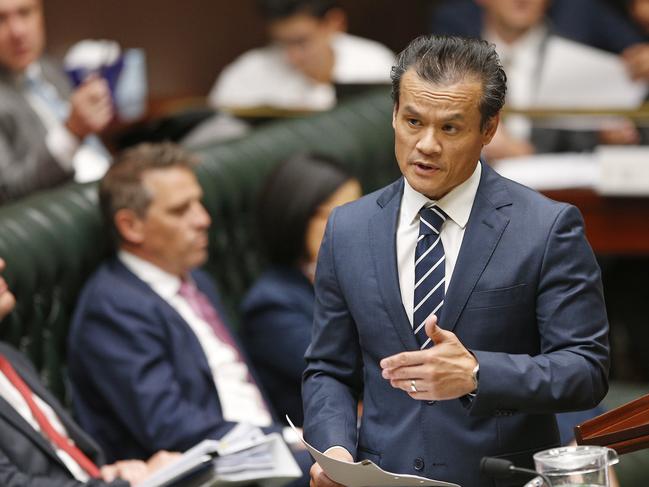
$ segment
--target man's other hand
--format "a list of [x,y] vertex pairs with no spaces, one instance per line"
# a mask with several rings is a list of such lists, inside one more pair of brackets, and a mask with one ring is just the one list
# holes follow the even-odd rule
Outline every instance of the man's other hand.
[[119,461],[113,464],[101,467],[101,478],[106,482],[113,482],[117,477],[127,481],[134,486],[141,482],[149,475],[149,471],[145,462],[138,460],[126,460],[122,461]]
[[180,458],[182,454],[178,452],[171,452],[164,450],[160,450],[148,459],[146,463],[150,473],[152,473],[174,462]]
[[[318,463],[314,463],[310,470],[310,487],[342,487],[341,485],[328,477]],[[352,455],[345,449],[341,447],[334,447],[326,451],[325,455],[334,459],[350,463],[354,461]]]
[[404,352],[383,359],[380,363],[383,378],[387,379],[393,387],[406,391],[412,398],[420,400],[445,400],[459,398],[475,390],[473,371],[477,364],[476,358],[462,344],[454,333],[444,330],[437,326],[437,318],[433,315],[426,320],[425,331],[435,345],[422,351]]
[[97,76],[93,76],[84,81],[74,92],[70,98],[70,114],[66,123],[68,130],[81,139],[88,135],[99,133],[106,127],[113,117],[113,106],[110,91],[106,80]]

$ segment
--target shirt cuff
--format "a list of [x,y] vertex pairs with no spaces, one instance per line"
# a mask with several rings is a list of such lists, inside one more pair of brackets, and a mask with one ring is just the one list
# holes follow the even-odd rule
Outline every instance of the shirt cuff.
[[299,435],[289,426],[285,426],[282,430],[282,435],[285,443],[289,445],[293,445],[301,443],[301,439]]
[[46,138],[46,144],[49,151],[55,159],[64,170],[70,171],[74,170],[73,160],[76,153],[80,146],[80,140],[63,126],[57,126],[48,131]]
[[326,455],[330,452],[335,449],[340,449],[348,453],[349,453],[347,449],[345,447],[339,446],[336,445],[329,448],[325,451],[324,450],[323,454]]

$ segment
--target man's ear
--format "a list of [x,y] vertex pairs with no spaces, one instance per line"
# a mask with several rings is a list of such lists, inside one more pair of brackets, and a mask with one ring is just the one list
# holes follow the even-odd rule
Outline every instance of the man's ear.
[[114,224],[121,238],[126,242],[133,244],[140,244],[144,239],[144,222],[132,209],[119,209],[114,216]]
[[485,125],[483,132],[483,145],[487,145],[491,140],[495,134],[497,130],[499,123],[500,117],[500,113],[499,113],[488,119]]
[[392,126],[396,131],[396,119],[398,111],[399,105],[398,107],[398,102],[395,102],[394,104],[392,118]]

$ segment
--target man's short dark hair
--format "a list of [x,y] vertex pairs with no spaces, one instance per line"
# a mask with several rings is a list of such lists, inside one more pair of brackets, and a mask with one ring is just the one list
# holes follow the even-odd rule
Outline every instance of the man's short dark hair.
[[401,77],[408,69],[414,68],[421,79],[435,84],[450,85],[469,78],[474,78],[480,81],[483,89],[479,108],[481,115],[481,127],[484,128],[486,122],[498,113],[504,105],[506,92],[506,75],[501,64],[494,45],[483,40],[450,36],[439,36],[432,35],[416,37],[398,56],[396,63],[391,69],[392,95],[395,105],[399,103]]
[[336,0],[257,0],[258,6],[261,13],[264,18],[269,21],[280,20],[298,14],[306,14],[321,19],[332,9],[338,7]]
[[126,150],[119,155],[100,182],[99,187],[99,201],[101,210],[105,223],[110,230],[115,242],[119,242],[121,238],[115,225],[114,218],[117,212],[122,209],[129,209],[135,212],[138,216],[143,217],[151,202],[152,196],[142,184],[143,174],[148,171],[180,167],[192,170],[198,161],[196,157],[175,144],[168,142],[163,143],[143,143]]
[[257,220],[259,236],[264,245],[267,256],[272,264],[293,266],[297,265],[302,258],[306,257],[305,237],[309,221],[321,204],[346,182],[352,178],[336,159],[323,155],[305,153],[296,155],[278,165],[269,176],[261,190],[258,199]]

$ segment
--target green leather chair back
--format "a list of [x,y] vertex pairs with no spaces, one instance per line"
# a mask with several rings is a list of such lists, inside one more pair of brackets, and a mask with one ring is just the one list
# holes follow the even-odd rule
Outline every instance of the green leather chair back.
[[[387,91],[383,89],[340,106],[332,111],[305,118],[278,121],[258,129],[245,138],[223,144],[193,148],[203,159],[196,172],[204,191],[204,204],[213,221],[210,233],[210,258],[206,267],[218,284],[232,320],[237,323],[238,305],[244,293],[264,266],[261,248],[255,236],[254,211],[257,190],[274,165],[298,151],[315,151],[339,157],[361,181],[368,192],[399,176],[393,150],[393,138],[390,120],[392,107]],[[70,184],[59,189],[42,193],[0,209],[0,255],[9,263],[4,275],[17,298],[17,309],[0,325],[0,338],[15,344],[30,356],[50,388],[60,397],[65,398],[65,377],[66,335],[78,294],[87,277],[110,252],[107,233],[103,227],[97,203],[96,184]]]

